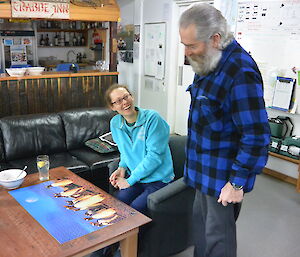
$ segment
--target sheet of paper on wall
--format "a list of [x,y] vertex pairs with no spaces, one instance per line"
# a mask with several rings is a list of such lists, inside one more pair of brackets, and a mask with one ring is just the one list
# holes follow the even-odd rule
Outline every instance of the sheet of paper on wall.
[[290,107],[292,98],[295,81],[295,79],[291,78],[281,77],[277,77],[277,79],[274,92],[272,107],[285,111],[288,111]]

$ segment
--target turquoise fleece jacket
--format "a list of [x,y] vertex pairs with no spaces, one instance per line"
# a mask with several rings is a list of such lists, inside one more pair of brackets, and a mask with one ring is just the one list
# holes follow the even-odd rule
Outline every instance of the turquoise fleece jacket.
[[137,120],[132,127],[128,126],[125,119],[119,114],[113,117],[110,124],[113,139],[116,143],[120,152],[120,160],[119,167],[122,167],[126,169],[129,175],[127,181],[131,186],[138,182],[145,183],[160,181],[167,183],[174,179],[174,175],[172,159],[168,143],[169,139],[169,126],[155,110],[148,110],[135,107],[138,112]]

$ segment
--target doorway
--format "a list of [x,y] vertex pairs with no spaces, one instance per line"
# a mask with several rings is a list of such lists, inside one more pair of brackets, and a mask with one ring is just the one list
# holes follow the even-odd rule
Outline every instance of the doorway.
[[178,49],[177,68],[177,76],[175,102],[175,106],[174,133],[181,135],[187,135],[187,123],[189,110],[190,100],[190,93],[186,91],[187,87],[193,82],[194,74],[191,66],[185,62],[184,48],[183,44],[181,44],[180,40],[178,23],[180,15],[187,9],[188,9],[191,4],[197,3],[201,3],[205,2],[213,5],[213,1],[197,1],[193,0],[189,1],[181,1],[175,0],[175,16],[173,20],[174,21],[173,25],[177,28],[177,33],[178,35],[176,44],[177,44],[176,48]]

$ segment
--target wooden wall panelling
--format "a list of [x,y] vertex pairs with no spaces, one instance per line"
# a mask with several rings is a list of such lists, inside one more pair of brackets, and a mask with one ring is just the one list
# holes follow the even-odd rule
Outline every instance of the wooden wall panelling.
[[83,77],[81,78],[82,80],[83,96],[81,103],[81,107],[85,107],[84,106],[88,107],[87,102],[88,104],[87,94],[88,90],[87,77]]
[[85,100],[83,99],[84,93],[84,86],[82,77],[80,77],[79,79],[78,77],[77,84],[78,89],[77,92],[78,96],[77,97],[79,100],[77,105],[78,107],[82,107],[82,102]]
[[90,77],[92,88],[91,101],[91,105],[93,106],[97,106],[98,103],[97,102],[98,95],[97,92],[97,85],[95,84],[96,80],[95,77]]
[[53,110],[54,112],[58,112],[60,111],[59,106],[59,90],[58,92],[59,87],[58,85],[60,82],[60,78],[54,78],[53,80],[52,78],[51,89],[51,96],[53,99]]
[[28,113],[28,109],[27,92],[27,80],[20,80],[19,83],[19,94],[20,110],[20,115]]
[[1,105],[0,103],[1,111],[1,117],[5,116],[9,116],[10,114],[10,106],[8,90],[8,81],[1,81],[0,84],[1,88],[0,89]]
[[99,77],[95,77],[95,102],[96,106],[101,106],[101,103],[104,102],[104,96],[102,100],[101,95],[102,95],[101,92],[101,78]]
[[20,113],[19,93],[19,89],[18,91],[19,85],[19,81],[17,80],[12,80],[14,81],[10,81],[8,87],[9,91],[10,107],[10,111],[11,115],[15,115],[19,113]]
[[37,84],[37,80],[33,80],[29,79],[31,80],[27,80],[27,96],[28,108],[28,112],[29,114],[34,113],[35,113],[35,109],[34,106],[35,104],[34,93],[33,89],[34,91],[35,84]]
[[85,77],[86,81],[86,101],[87,107],[90,107],[91,105],[91,97],[92,87],[90,77],[86,76],[88,77]]
[[49,78],[50,79],[46,79],[47,83],[46,91],[47,97],[48,112],[55,112],[54,103],[53,90],[53,79]]
[[68,86],[69,78],[66,78],[64,77],[60,79],[61,83],[60,84],[60,92],[59,96],[60,110],[66,110],[68,106]]
[[39,79],[38,82],[37,97],[38,107],[37,112],[40,113],[47,113],[49,108],[49,100],[47,96],[47,79]]
[[108,87],[117,81],[117,75],[113,75],[111,76],[90,76],[70,77],[48,78],[33,79],[7,80],[0,81],[0,95],[1,99],[0,108],[0,117],[16,115],[39,113],[47,113],[57,112],[69,109],[87,107],[105,107],[104,94]]
[[74,78],[70,78],[69,81],[69,85],[70,95],[69,93],[70,102],[72,103],[71,108],[76,108],[78,104],[79,98],[78,100],[78,95],[77,90],[78,92],[78,86],[77,79],[75,76]]

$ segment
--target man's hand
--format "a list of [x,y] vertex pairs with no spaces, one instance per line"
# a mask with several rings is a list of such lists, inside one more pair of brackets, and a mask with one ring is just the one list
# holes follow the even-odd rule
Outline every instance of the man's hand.
[[243,189],[239,190],[235,190],[230,183],[231,182],[227,182],[223,188],[222,187],[221,193],[218,200],[218,203],[222,203],[223,206],[227,206],[229,202],[230,203],[238,203],[242,201],[243,199],[244,194]]
[[119,177],[118,177],[116,182],[116,186],[120,189],[124,189],[130,187],[130,185],[125,178]]
[[112,185],[113,186],[116,188],[118,188],[117,183],[117,179],[120,178],[124,178],[125,176],[126,170],[124,168],[120,167],[112,173],[109,179],[109,181]]

